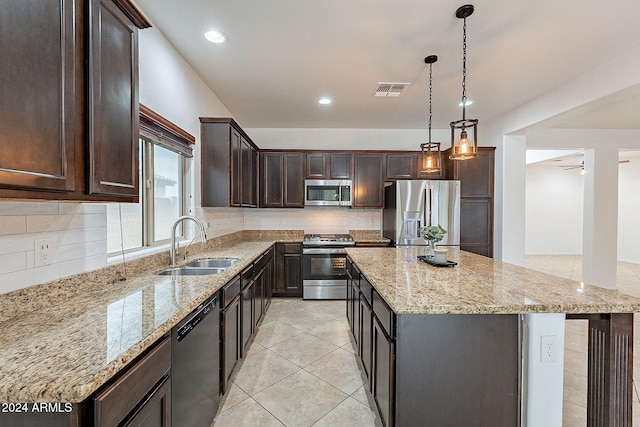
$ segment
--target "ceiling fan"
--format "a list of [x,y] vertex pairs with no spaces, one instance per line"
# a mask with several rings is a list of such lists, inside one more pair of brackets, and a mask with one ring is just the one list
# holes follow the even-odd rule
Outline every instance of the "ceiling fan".
[[[572,165],[555,165],[558,167],[562,167],[564,171],[565,170],[569,170],[576,169],[581,168],[579,169],[584,169],[584,161],[580,161],[578,164]],[[617,163],[620,164],[628,163],[631,161],[629,160],[621,160]]]

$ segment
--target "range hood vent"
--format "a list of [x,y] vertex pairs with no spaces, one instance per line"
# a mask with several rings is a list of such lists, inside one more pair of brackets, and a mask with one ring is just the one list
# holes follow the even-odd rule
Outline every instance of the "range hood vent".
[[376,90],[374,94],[375,97],[398,97],[402,92],[404,88],[411,83],[391,82],[379,82]]

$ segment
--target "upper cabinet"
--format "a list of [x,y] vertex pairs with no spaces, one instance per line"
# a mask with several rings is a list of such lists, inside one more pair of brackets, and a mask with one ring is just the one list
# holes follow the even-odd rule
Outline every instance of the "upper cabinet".
[[127,0],[92,0],[88,2],[77,0],[5,0],[0,7],[0,49],[3,59],[0,64],[0,85],[4,88],[0,103],[0,197],[57,199],[66,200],[138,201],[137,131],[138,127],[137,30],[151,26]]
[[384,187],[383,172],[383,153],[354,153],[353,158],[354,170],[352,207],[357,208],[383,208]]
[[293,208],[300,208],[304,207],[304,184],[305,154],[298,152],[289,152],[265,151],[259,154],[261,159],[260,178],[260,207],[274,208],[278,207]]
[[0,185],[4,188],[10,188],[72,192],[81,184],[76,182],[76,144],[82,144],[76,123],[79,118],[76,109],[83,108],[82,101],[76,98],[77,80],[81,75],[80,64],[76,63],[76,38],[80,30],[75,21],[73,0],[49,0],[43,1],[3,0],[0,10],[0,50],[2,57],[0,64],[0,83],[2,90],[0,102]]
[[232,118],[200,118],[201,124],[201,145],[202,207],[257,207],[258,198],[256,181],[257,173],[258,148]]
[[416,179],[417,173],[417,154],[412,152],[406,152],[402,153],[385,153],[385,180],[412,179]]
[[331,152],[306,152],[306,179],[352,179],[352,157],[351,153]]

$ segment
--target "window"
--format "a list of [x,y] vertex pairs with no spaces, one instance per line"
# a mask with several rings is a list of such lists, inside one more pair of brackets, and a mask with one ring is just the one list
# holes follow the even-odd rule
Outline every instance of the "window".
[[[141,105],[139,151],[140,155],[139,172],[140,179],[139,183],[140,193],[139,203],[117,203],[107,204],[107,251],[111,254],[167,243],[170,239],[172,225],[178,217],[184,214],[185,204],[185,162],[192,156],[190,144],[194,142],[195,138],[150,110]],[[176,233],[178,237],[183,235],[181,226]]]

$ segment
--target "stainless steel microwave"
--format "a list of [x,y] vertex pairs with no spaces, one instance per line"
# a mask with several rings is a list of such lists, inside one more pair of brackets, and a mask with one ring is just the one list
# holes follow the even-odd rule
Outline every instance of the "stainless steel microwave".
[[351,195],[352,180],[305,180],[305,206],[351,206],[352,194]]

